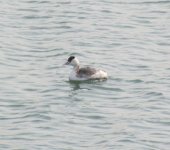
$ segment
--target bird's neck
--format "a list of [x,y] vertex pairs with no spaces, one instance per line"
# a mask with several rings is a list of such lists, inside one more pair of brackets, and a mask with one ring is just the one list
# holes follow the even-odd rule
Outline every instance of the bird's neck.
[[75,67],[73,68],[76,73],[78,72],[80,67],[78,66],[80,65],[75,65],[77,66],[73,66]]

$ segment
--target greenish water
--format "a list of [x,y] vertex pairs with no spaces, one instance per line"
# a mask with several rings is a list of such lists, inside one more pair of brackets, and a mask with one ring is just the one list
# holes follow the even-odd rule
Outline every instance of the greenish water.
[[[142,0],[138,1],[132,0],[127,1],[119,0],[100,0],[94,1],[86,0],[46,0],[42,1],[34,0],[1,0],[0,11],[0,103],[0,149],[21,150],[37,150],[41,149],[58,150],[119,150],[169,150],[170,144],[170,8],[170,1],[160,0]],[[62,66],[70,55],[76,55],[79,59],[82,65],[89,65],[106,70],[110,78],[106,81],[93,81],[80,83],[69,82],[68,78],[71,68]]]

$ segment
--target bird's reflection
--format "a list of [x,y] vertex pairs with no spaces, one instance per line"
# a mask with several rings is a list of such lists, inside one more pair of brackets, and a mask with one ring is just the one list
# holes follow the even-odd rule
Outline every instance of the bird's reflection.
[[100,84],[102,83],[98,81],[100,80],[93,81],[95,80],[89,80],[87,81],[80,82],[76,81],[68,81],[69,86],[70,84],[70,89],[71,89],[68,96],[74,101],[71,102],[76,101],[76,102],[78,101],[82,101],[83,98],[82,97],[83,94],[90,90],[94,89],[96,85]]
[[[92,85],[101,84],[99,83],[103,82],[107,80],[89,80],[87,81],[82,81],[84,82],[78,81],[69,81],[69,83],[71,87],[72,91],[76,91],[81,89],[84,90],[90,90],[89,88],[92,87],[94,86],[90,86],[88,85]],[[86,87],[90,87],[88,88]]]
[[78,82],[70,82],[70,85],[72,89],[72,91],[76,91],[82,89],[80,87],[80,83]]

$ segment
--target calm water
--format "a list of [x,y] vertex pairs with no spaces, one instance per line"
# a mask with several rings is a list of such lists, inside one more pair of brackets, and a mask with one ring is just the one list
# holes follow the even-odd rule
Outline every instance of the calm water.
[[[0,126],[0,149],[19,150],[100,150],[169,150],[170,144],[170,0],[98,0],[94,1],[88,0],[46,0],[42,1],[34,0],[1,0],[0,11]],[[68,78],[71,68],[61,66],[70,55],[76,55],[80,60],[83,65],[90,65],[104,69],[109,72],[109,80],[100,82],[69,83]]]

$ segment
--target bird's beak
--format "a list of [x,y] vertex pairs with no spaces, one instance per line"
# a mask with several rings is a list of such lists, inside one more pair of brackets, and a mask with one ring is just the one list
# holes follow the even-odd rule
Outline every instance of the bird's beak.
[[68,62],[67,62],[63,65],[68,65],[70,63]]

